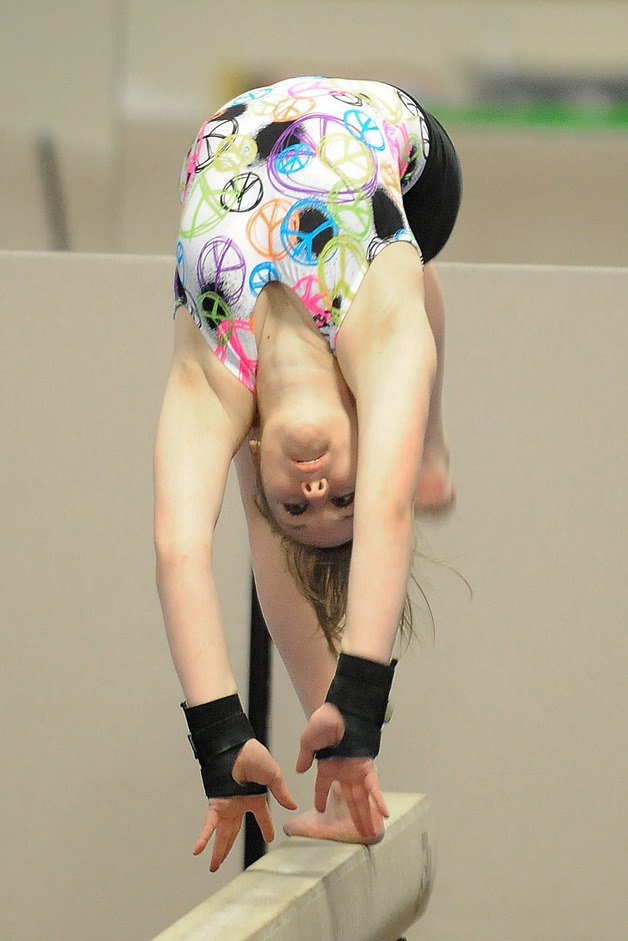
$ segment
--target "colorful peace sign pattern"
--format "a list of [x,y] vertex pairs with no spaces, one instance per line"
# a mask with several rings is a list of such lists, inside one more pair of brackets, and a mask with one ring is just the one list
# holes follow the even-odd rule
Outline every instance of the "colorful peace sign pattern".
[[251,321],[256,300],[267,283],[277,280],[291,287],[302,300],[333,351],[337,332],[373,257],[387,244],[398,239],[416,244],[404,214],[401,196],[416,180],[424,168],[429,145],[428,130],[417,102],[400,89],[381,83],[308,76],[249,91],[230,101],[202,126],[183,164],[180,187],[183,209],[177,246],[176,305],[185,303],[219,360],[251,390],[255,388],[256,350]]

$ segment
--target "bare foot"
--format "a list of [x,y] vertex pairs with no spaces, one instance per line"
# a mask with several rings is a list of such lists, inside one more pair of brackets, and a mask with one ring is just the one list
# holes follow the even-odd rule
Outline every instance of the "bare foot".
[[453,482],[449,469],[449,449],[445,444],[425,450],[415,498],[415,513],[436,512],[443,512],[449,510],[453,505],[455,498]]
[[368,840],[360,835],[351,818],[346,804],[338,787],[335,782],[331,787],[325,812],[319,813],[313,809],[288,820],[283,827],[284,833],[288,836],[299,836],[350,843],[371,844],[380,842],[384,835],[383,819],[371,801],[371,810],[373,825],[377,835],[374,839]]

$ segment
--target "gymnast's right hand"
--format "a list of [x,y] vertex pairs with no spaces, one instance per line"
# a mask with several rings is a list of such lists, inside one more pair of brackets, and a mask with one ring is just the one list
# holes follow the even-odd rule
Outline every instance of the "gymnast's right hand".
[[[248,811],[254,814],[265,842],[271,843],[275,835],[266,795],[220,798],[211,798],[203,827],[193,851],[193,856],[201,854],[215,833],[215,838],[210,866],[210,872],[216,872],[229,853],[240,831],[244,816]],[[233,766],[233,777],[239,783],[253,782],[267,786],[280,805],[292,811],[298,807],[287,788],[281,770],[266,748],[257,740],[249,739],[243,746]]]

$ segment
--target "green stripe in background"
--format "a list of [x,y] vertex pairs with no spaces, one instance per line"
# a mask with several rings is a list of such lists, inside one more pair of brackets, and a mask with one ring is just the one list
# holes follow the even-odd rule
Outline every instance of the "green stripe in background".
[[609,131],[628,131],[628,104],[617,104],[606,106],[576,106],[535,103],[516,106],[490,104],[452,107],[434,105],[428,109],[445,125],[485,128],[530,128],[564,130]]

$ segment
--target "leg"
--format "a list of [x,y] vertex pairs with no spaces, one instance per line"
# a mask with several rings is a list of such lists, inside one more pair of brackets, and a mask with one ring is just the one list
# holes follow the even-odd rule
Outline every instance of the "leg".
[[437,348],[437,369],[432,392],[425,435],[421,471],[417,488],[416,501],[416,512],[446,510],[451,506],[454,498],[453,485],[449,470],[449,450],[445,438],[442,403],[444,372],[445,323],[444,300],[434,264],[429,262],[424,269],[425,307]]

